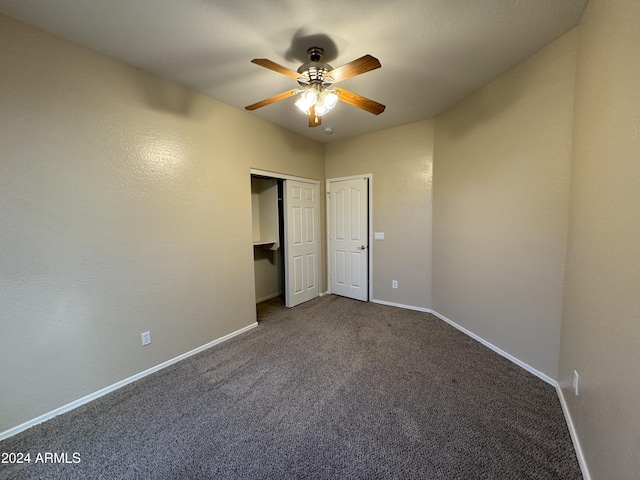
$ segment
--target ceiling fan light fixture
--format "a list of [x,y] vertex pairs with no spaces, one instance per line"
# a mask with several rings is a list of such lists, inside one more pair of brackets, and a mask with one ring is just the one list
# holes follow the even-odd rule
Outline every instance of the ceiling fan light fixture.
[[315,105],[315,111],[318,116],[322,116],[330,111],[337,103],[338,97],[333,91],[325,89],[320,92],[318,99]]
[[301,92],[300,96],[295,103],[296,107],[306,114],[308,114],[311,107],[315,105],[315,113],[318,117],[324,115],[334,108],[338,101],[338,96],[335,91],[327,89],[322,89],[317,93],[317,87],[311,86]]
[[303,90],[295,104],[303,113],[307,114],[310,108],[317,103],[318,97],[314,89],[310,88],[306,88],[308,89]]
[[329,109],[321,99],[319,99],[317,103],[315,105],[315,112],[317,116],[322,116],[327,113],[328,113]]
[[335,91],[328,89],[326,89],[321,92],[322,99],[329,109],[330,110],[335,107],[338,101],[338,95]]
[[310,106],[314,104],[317,100],[318,96],[314,88],[308,88],[302,93],[301,98],[304,102]]

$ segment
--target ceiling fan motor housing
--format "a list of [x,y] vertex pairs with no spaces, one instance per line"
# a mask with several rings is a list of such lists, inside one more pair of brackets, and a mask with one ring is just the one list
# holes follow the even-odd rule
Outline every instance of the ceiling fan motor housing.
[[334,82],[330,77],[325,77],[326,73],[334,69],[333,67],[327,63],[321,61],[324,52],[322,48],[318,47],[310,47],[307,51],[310,61],[300,66],[297,71],[303,76],[299,81],[300,85],[303,86],[310,84],[328,84]]

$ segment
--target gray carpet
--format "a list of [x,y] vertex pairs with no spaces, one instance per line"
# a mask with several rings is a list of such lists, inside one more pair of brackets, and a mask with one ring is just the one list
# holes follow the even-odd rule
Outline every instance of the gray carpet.
[[581,474],[555,389],[429,314],[329,296],[287,310],[278,299],[259,304],[259,327],[0,443],[0,452],[32,452],[32,461],[38,452],[80,453],[81,462],[76,464],[0,465],[0,478],[7,479],[370,479],[581,479]]

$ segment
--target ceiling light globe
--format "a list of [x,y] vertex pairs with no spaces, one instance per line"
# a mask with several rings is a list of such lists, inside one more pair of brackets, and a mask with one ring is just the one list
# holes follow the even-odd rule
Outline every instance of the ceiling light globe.
[[311,89],[306,89],[301,93],[299,98],[295,103],[296,107],[298,107],[303,113],[308,114],[310,109],[317,101],[317,95],[315,91]]
[[332,91],[326,89],[323,93],[325,94],[323,99],[324,103],[327,107],[330,110],[335,107],[338,101],[338,95]]
[[301,111],[307,115],[310,107],[304,102],[302,98],[300,98],[295,102],[295,106]]
[[321,116],[322,116],[327,113],[330,109],[322,99],[323,98],[319,98],[315,105],[315,111],[316,115]]
[[311,89],[306,89],[301,95],[301,100],[309,107],[310,107],[315,104],[317,100],[317,96],[315,91]]

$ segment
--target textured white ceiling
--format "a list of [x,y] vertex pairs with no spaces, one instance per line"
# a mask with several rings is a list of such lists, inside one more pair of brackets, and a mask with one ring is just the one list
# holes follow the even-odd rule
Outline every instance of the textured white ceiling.
[[[306,117],[293,106],[294,99],[289,99],[259,109],[251,113],[323,143],[434,117],[554,40],[577,24],[588,0],[324,0],[316,3],[297,0],[46,0],[0,0],[0,12],[109,56],[189,87],[231,105],[240,108],[297,86],[294,80],[250,63],[251,58],[267,58],[295,70],[306,61],[307,47],[317,46],[325,48],[325,61],[337,67],[368,53],[380,59],[383,68],[343,81],[340,86],[387,105],[386,111],[377,117],[342,102],[324,118],[322,128],[308,128]],[[333,127],[333,135],[323,134],[323,127]]]

